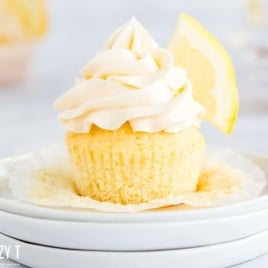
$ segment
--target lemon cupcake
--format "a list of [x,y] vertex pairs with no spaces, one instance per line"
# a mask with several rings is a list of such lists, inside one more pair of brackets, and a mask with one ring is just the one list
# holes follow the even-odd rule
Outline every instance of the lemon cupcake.
[[77,192],[83,196],[88,196],[96,200],[122,204],[137,204],[176,195],[182,192],[192,192],[196,190],[197,182],[200,171],[205,143],[203,138],[198,128],[204,114],[204,108],[192,98],[192,89],[185,70],[174,65],[172,55],[169,50],[159,47],[138,21],[133,18],[110,36],[102,49],[82,70],[82,78],[78,80],[75,86],[55,102],[55,108],[63,112],[58,117],[68,131],[65,139],[69,155],[76,172],[74,180]]

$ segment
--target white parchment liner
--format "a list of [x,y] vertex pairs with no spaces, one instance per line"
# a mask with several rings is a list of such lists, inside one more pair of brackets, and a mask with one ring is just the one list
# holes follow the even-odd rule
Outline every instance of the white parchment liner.
[[35,153],[33,153],[22,159],[18,160],[13,168],[9,170],[10,183],[10,187],[14,196],[21,200],[38,205],[62,207],[88,208],[100,211],[113,212],[136,212],[161,207],[183,203],[192,206],[215,206],[228,204],[253,198],[259,195],[266,184],[266,177],[263,171],[252,162],[241,155],[230,150],[224,149],[211,149],[207,150],[202,172],[200,177],[197,191],[193,193],[184,193],[179,196],[170,196],[164,199],[155,200],[145,203],[140,204],[124,205],[105,202],[100,202],[87,197],[82,197],[77,194],[74,187],[72,177],[73,171],[68,159],[66,151],[63,146],[54,146]]

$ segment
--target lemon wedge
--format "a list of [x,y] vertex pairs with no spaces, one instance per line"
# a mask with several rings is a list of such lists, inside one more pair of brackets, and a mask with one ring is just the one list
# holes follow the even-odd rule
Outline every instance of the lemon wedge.
[[175,64],[186,69],[193,88],[193,95],[194,99],[203,105],[207,111],[207,120],[226,134],[230,134],[234,127],[238,113],[239,101],[237,88],[234,68],[231,58],[222,46],[209,32],[192,17],[185,14],[181,14],[178,21],[174,34],[168,46],[174,57]]
[[31,38],[41,37],[46,31],[47,27],[47,14],[45,5],[44,0],[3,0],[3,3],[7,10],[9,12],[15,16],[19,21],[23,29],[25,36]]

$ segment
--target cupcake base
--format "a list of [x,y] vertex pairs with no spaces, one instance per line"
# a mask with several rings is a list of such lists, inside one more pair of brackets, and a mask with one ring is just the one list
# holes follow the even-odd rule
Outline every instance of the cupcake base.
[[88,196],[96,200],[124,204],[137,204],[147,202],[156,199],[164,198],[171,195],[175,196],[181,192],[192,192],[196,190],[197,182],[201,167],[204,148],[204,140],[199,130],[193,127],[176,133],[167,133],[163,132],[155,133],[133,132],[129,125],[125,123],[120,129],[113,131],[104,130],[94,126],[89,133],[83,134],[67,133],[66,138],[66,143],[71,161],[73,162],[76,172],[74,182],[78,193],[83,196]]

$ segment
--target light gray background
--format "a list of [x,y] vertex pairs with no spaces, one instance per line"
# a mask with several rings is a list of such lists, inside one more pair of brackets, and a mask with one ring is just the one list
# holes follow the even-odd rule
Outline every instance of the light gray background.
[[208,143],[221,145],[259,153],[268,153],[268,118],[268,83],[267,72],[268,59],[266,62],[250,61],[246,59],[247,50],[232,45],[233,39],[241,43],[241,33],[245,35],[245,31],[251,30],[246,19],[246,0],[220,0],[188,1],[166,0],[135,1],[109,0],[94,1],[84,0],[49,0],[50,24],[49,33],[43,41],[36,45],[30,78],[27,83],[14,88],[0,89],[0,158],[37,149],[63,140],[64,129],[57,121],[53,105],[55,98],[71,87],[79,70],[96,52],[111,32],[134,15],[140,20],[162,47],[167,44],[175,25],[179,13],[183,11],[195,16],[212,32],[225,43],[234,58],[238,76],[239,88],[241,99],[241,111],[237,125],[232,136],[228,137],[211,127],[205,122],[202,127]]

